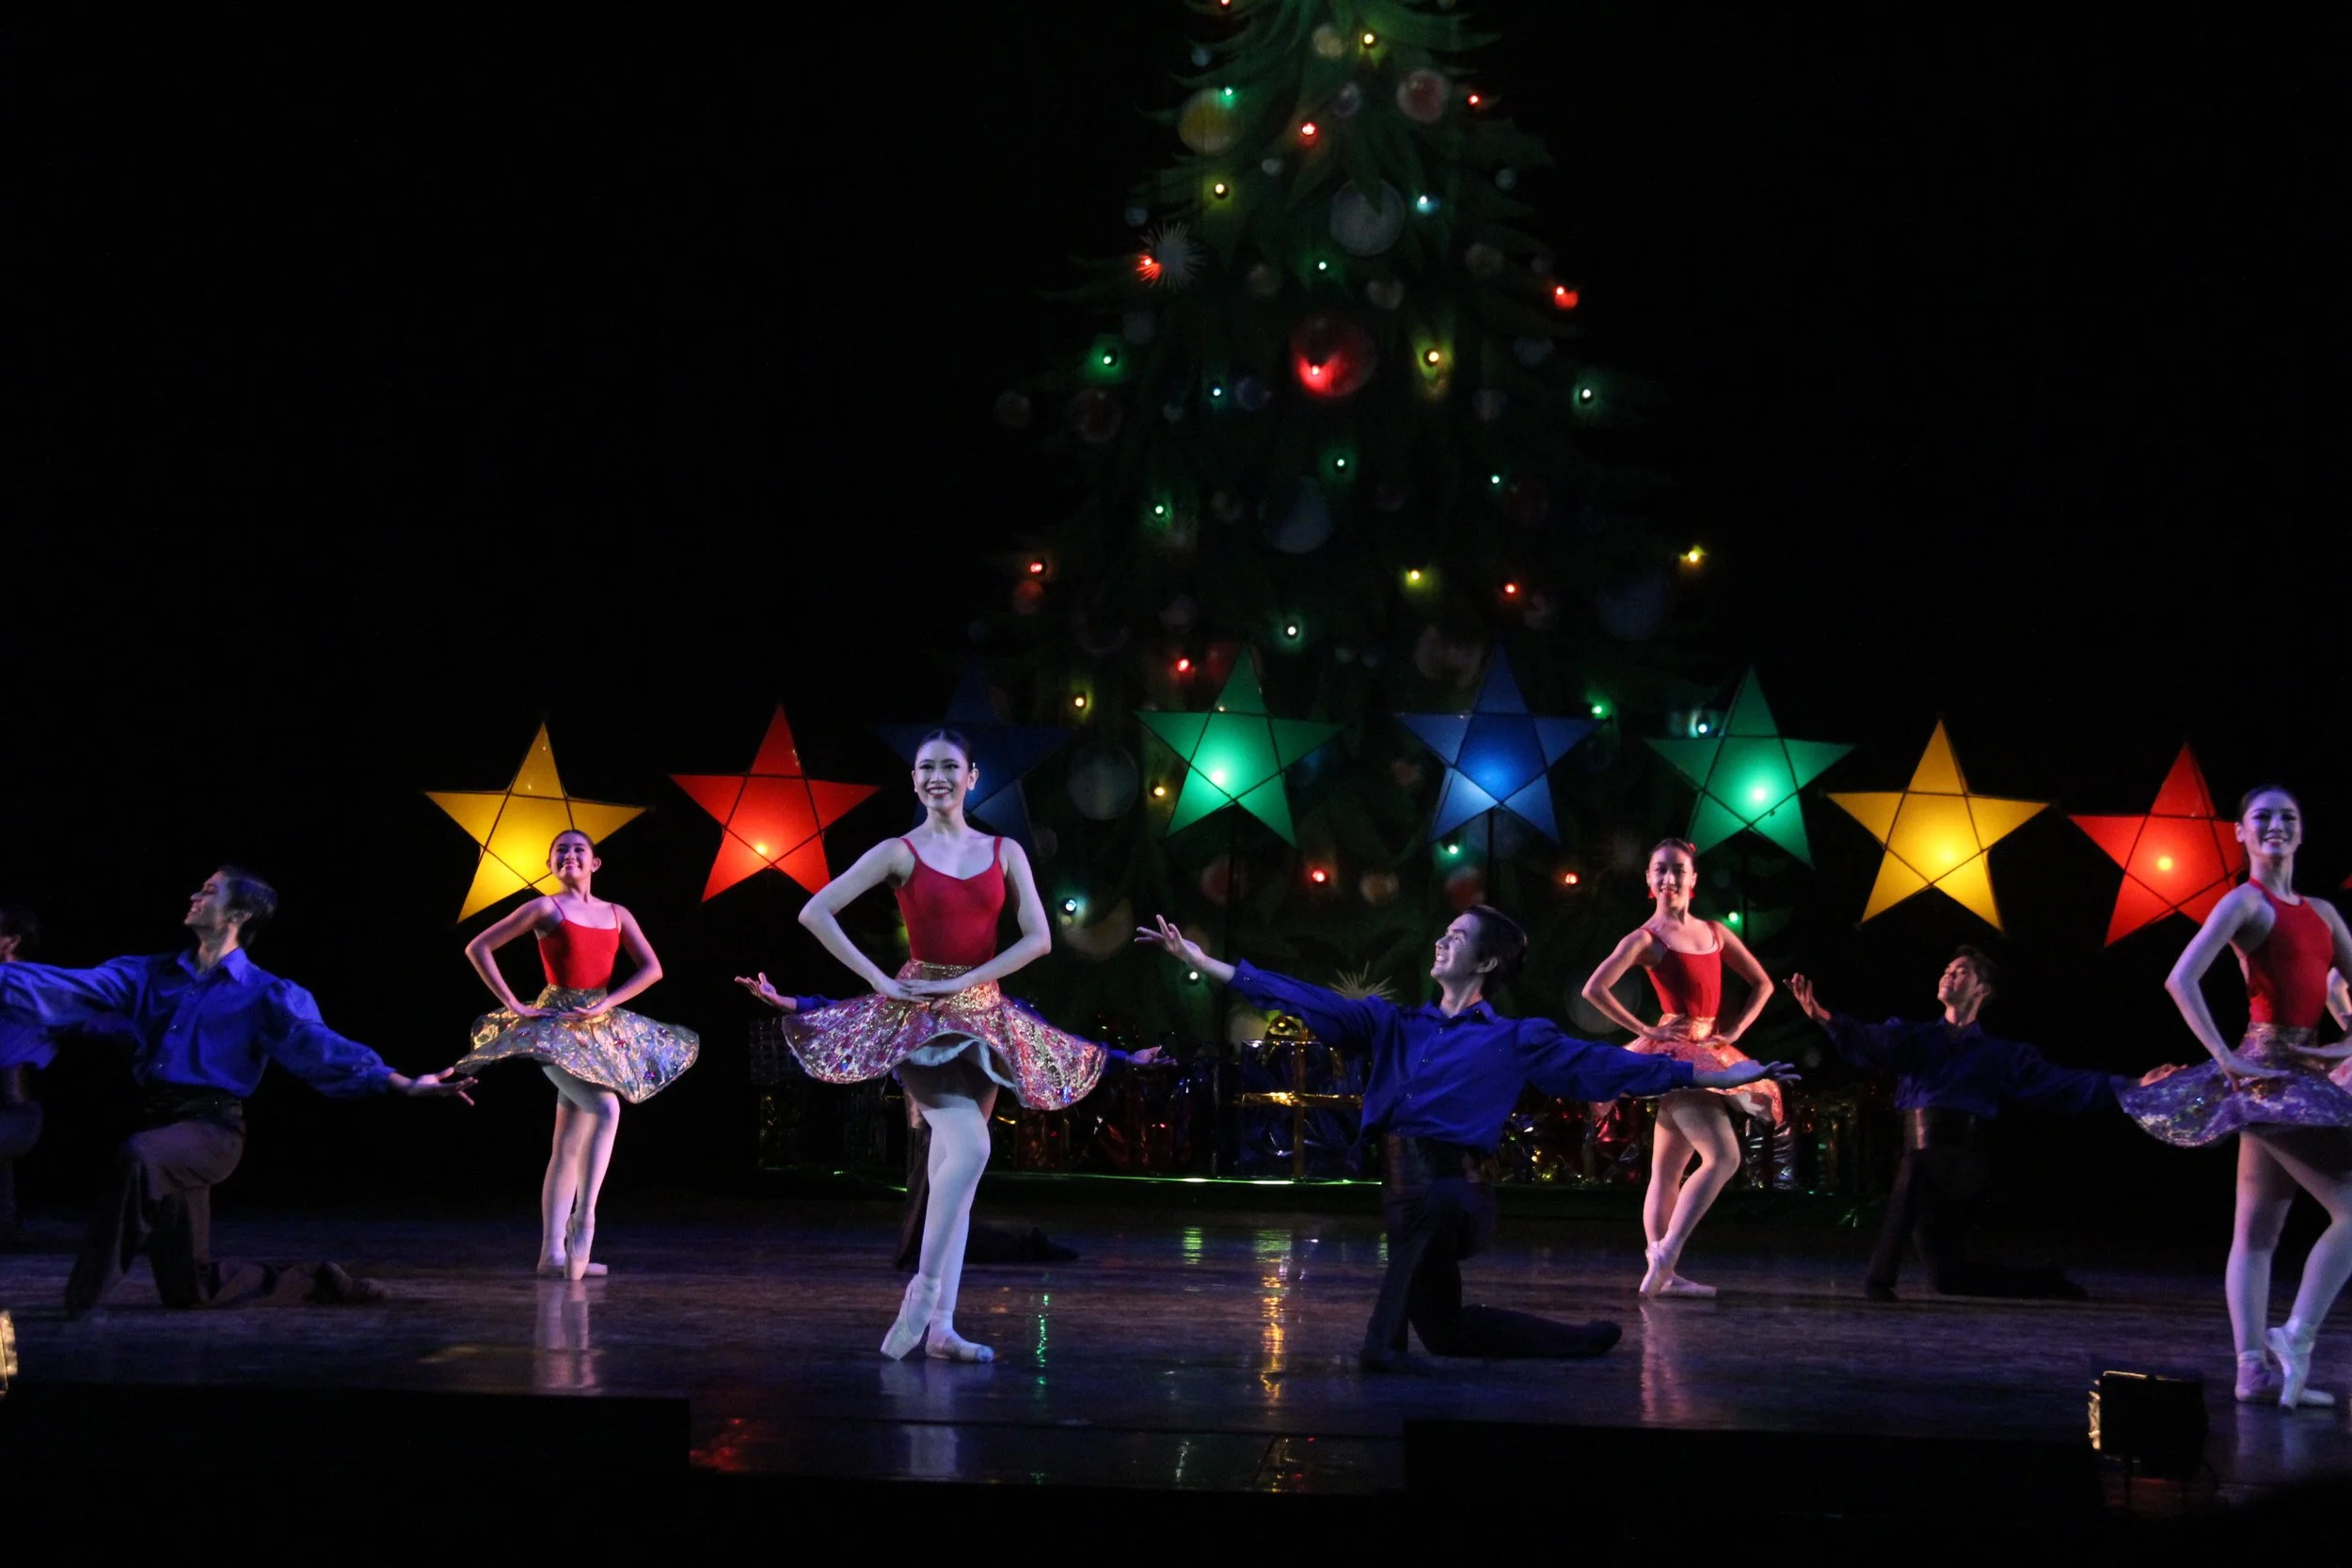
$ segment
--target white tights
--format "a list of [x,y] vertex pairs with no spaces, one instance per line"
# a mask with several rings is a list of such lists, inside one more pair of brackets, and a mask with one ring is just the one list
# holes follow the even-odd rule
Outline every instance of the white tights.
[[552,1065],[542,1067],[558,1092],[550,1159],[543,1180],[541,1268],[564,1267],[569,1278],[580,1279],[587,1275],[595,1234],[596,1202],[610,1162],[621,1110],[620,1097],[612,1091],[585,1082]]
[[900,1082],[930,1129],[928,1201],[917,1278],[937,1288],[926,1337],[926,1345],[935,1355],[960,1342],[953,1324],[974,1197],[990,1154],[989,1120],[996,1087],[965,1055],[935,1068],[904,1063],[899,1069]]
[[1739,1145],[1721,1098],[1709,1092],[1686,1090],[1669,1093],[1660,1102],[1653,1140],[1653,1168],[1644,1205],[1644,1223],[1654,1279],[1645,1281],[1645,1293],[1656,1293],[1677,1276],[1678,1261],[1685,1244],[1708,1208],[1740,1169]]
[[2235,1225],[2225,1276],[2226,1293],[2237,1352],[2243,1356],[2262,1354],[2267,1323],[2270,1282],[2276,1249],[2297,1187],[2311,1194],[2326,1209],[2330,1222],[2307,1257],[2287,1325],[2289,1335],[2308,1344],[2352,1273],[2352,1138],[2340,1129],[2325,1128],[2240,1133]]

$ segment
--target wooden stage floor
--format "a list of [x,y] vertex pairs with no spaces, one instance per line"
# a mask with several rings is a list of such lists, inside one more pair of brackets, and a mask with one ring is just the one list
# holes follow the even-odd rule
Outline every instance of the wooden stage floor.
[[[1374,1215],[1060,1207],[983,1217],[1039,1222],[1082,1255],[1077,1261],[969,1270],[959,1325],[998,1352],[992,1367],[885,1362],[875,1350],[902,1282],[888,1265],[895,1204],[699,1199],[613,1204],[600,1246],[612,1277],[575,1285],[532,1277],[533,1222],[525,1214],[353,1219],[225,1211],[215,1232],[222,1255],[342,1258],[394,1291],[383,1306],[185,1313],[162,1310],[143,1273],[89,1320],[69,1324],[56,1306],[73,1232],[61,1217],[45,1221],[39,1250],[0,1256],[0,1305],[14,1312],[24,1381],[686,1396],[697,1467],[868,1481],[920,1480],[1356,1496],[1400,1487],[1404,1423],[1417,1418],[1725,1430],[2084,1440],[2088,1386],[2106,1367],[2203,1373],[2212,1427],[2202,1495],[2248,1501],[2303,1480],[2352,1476],[2352,1410],[2288,1415],[2230,1400],[2230,1345],[2216,1271],[2117,1262],[2074,1270],[2094,1299],[2070,1304],[1864,1300],[1858,1285],[1865,1236],[1724,1224],[1704,1232],[1687,1265],[1723,1289],[1714,1302],[1639,1302],[1639,1233],[1631,1225],[1505,1217],[1497,1250],[1467,1265],[1471,1299],[1563,1317],[1621,1321],[1625,1340],[1607,1357],[1581,1363],[1451,1362],[1438,1380],[1364,1377],[1353,1355],[1383,1258]],[[2352,1395],[2352,1324],[2322,1338],[2317,1383]]]

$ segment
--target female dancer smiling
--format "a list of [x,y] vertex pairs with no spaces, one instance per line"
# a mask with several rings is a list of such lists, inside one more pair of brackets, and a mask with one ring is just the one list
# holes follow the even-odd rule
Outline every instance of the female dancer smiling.
[[[2352,934],[2332,906],[2293,891],[2295,858],[2303,835],[2302,811],[2294,794],[2265,785],[2242,799],[2234,831],[2249,858],[2249,879],[2216,905],[2166,979],[2166,989],[2212,1062],[2119,1091],[2121,1104],[2149,1133],[2175,1146],[2201,1147],[2238,1134],[2235,1219],[2224,1289],[2237,1352],[2236,1397],[2247,1403],[2275,1399],[2282,1406],[2334,1403],[2331,1397],[2307,1386],[2316,1332],[2352,1271],[2352,1092],[2331,1081],[2325,1069],[2352,1054],[2352,1043],[2317,1048],[2314,1032],[2327,1005],[2331,967],[2352,973]],[[2297,1187],[2318,1199],[2331,1221],[2307,1257],[2289,1318],[2283,1327],[2268,1327],[2268,1294],[2275,1252]],[[2249,993],[2249,1023],[2236,1051],[2216,1026],[2201,987],[2201,978],[2226,947],[2235,954]]]
[[[542,1188],[543,1234],[537,1272],[578,1279],[607,1271],[591,1260],[597,1202],[616,1135],[621,1101],[639,1104],[681,1075],[696,1060],[697,1034],[646,1019],[618,1006],[662,978],[661,963],[628,910],[593,895],[591,882],[602,863],[588,834],[572,829],[555,837],[548,860],[562,891],[536,898],[469,941],[465,954],[501,1007],[475,1021],[466,1070],[515,1057],[538,1061],[558,1092],[552,1147]],[[536,936],[547,984],[532,1004],[522,1004],[511,990],[493,956],[499,948],[528,932]],[[618,953],[625,948],[635,968],[626,982],[612,984]]]
[[[1581,994],[1599,1013],[1637,1035],[1627,1050],[1669,1054],[1702,1069],[1719,1069],[1750,1060],[1731,1047],[1754,1022],[1774,989],[1761,966],[1724,924],[1692,916],[1690,905],[1695,883],[1695,851],[1686,840],[1669,837],[1651,852],[1647,879],[1655,908],[1651,917],[1621,942],[1586,982]],[[1739,1148],[1724,1100],[1776,1127],[1784,1119],[1780,1084],[1768,1077],[1737,1089],[1678,1089],[1661,1098],[1654,1134],[1652,1175],[1644,1201],[1646,1267],[1641,1295],[1713,1296],[1715,1288],[1684,1279],[1677,1274],[1678,1258],[1700,1219],[1739,1168]],[[1611,988],[1634,966],[1645,970],[1663,1011],[1657,1024],[1645,1024],[1613,996]],[[1726,1030],[1716,1028],[1725,967],[1747,983],[1741,1010]]]
[[[808,902],[799,918],[834,956],[870,986],[870,994],[786,1017],[786,1040],[811,1076],[832,1083],[858,1082],[895,1072],[930,1130],[930,1193],[918,1267],[881,1349],[902,1359],[919,1342],[930,1357],[989,1362],[993,1351],[957,1335],[954,1319],[972,1200],[990,1151],[988,1119],[998,1086],[1011,1088],[1025,1107],[1059,1109],[1089,1093],[1104,1067],[1104,1049],[1063,1033],[1000,991],[997,981],[1050,952],[1051,933],[1027,860],[1018,844],[974,831],[962,809],[977,778],[967,741],[950,730],[927,736],[917,751],[911,780],[926,818],[912,833],[878,844]],[[838,910],[885,881],[893,887],[906,926],[911,958],[893,975],[851,943],[838,922]],[[1009,894],[1016,905],[1020,937],[999,952],[998,925]]]

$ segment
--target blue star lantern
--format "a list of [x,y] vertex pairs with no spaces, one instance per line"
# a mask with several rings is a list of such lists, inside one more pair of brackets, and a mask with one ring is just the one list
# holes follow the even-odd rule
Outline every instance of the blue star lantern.
[[1460,714],[1404,714],[1398,719],[1449,766],[1430,832],[1442,837],[1473,817],[1500,807],[1516,815],[1556,843],[1560,837],[1547,771],[1597,726],[1590,720],[1531,716],[1502,648],[1496,648],[1471,712]]
[[912,767],[923,737],[938,727],[954,729],[970,740],[978,779],[965,804],[968,817],[1035,850],[1021,782],[1025,775],[1069,739],[1069,732],[1058,727],[1010,724],[996,718],[977,660],[968,661],[945,716],[937,723],[875,726],[876,732]]

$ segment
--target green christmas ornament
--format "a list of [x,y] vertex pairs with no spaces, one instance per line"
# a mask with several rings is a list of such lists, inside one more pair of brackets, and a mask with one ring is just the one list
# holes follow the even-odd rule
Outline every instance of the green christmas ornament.
[[1699,790],[1689,831],[1691,841],[1701,853],[1745,830],[1754,830],[1808,864],[1812,863],[1798,792],[1850,751],[1851,745],[1783,739],[1752,670],[1742,678],[1720,734],[1686,738],[1651,738],[1646,742]]
[[1139,715],[1146,727],[1184,759],[1186,773],[1167,828],[1172,833],[1227,806],[1236,805],[1252,814],[1294,846],[1297,843],[1284,781],[1287,770],[1335,737],[1340,725],[1274,718],[1268,714],[1255,670],[1247,656],[1238,659],[1212,712],[1146,712]]

